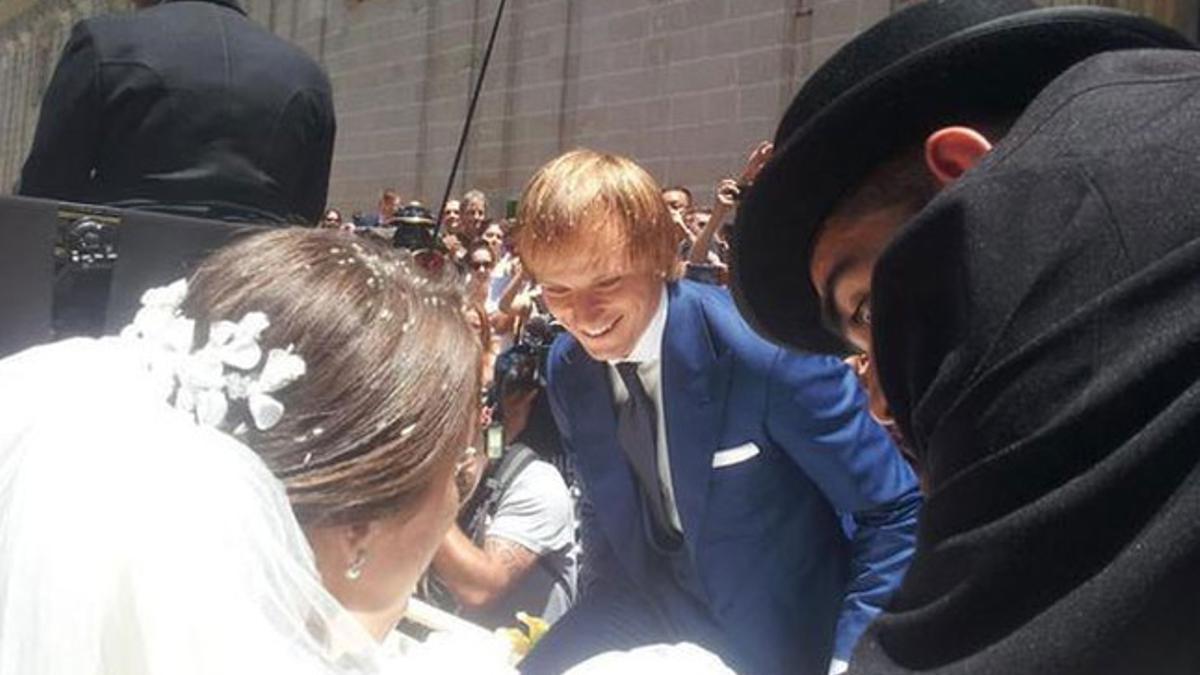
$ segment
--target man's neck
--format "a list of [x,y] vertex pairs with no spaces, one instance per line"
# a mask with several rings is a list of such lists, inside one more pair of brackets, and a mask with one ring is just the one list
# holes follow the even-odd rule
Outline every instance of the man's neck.
[[611,361],[615,363],[623,361],[643,362],[656,360],[660,357],[668,309],[669,299],[666,285],[664,282],[659,293],[658,303],[647,325],[629,353],[624,358]]

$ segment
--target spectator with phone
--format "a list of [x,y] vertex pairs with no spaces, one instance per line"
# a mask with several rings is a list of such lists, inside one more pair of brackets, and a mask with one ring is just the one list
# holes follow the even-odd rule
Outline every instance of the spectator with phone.
[[486,433],[486,473],[480,488],[460,516],[458,525],[452,528],[432,562],[435,575],[457,603],[460,615],[489,629],[514,624],[514,613],[523,611],[552,622],[569,610],[575,598],[577,570],[573,505],[566,483],[556,467],[541,458],[555,449],[530,447],[525,441],[547,438],[545,433],[531,433],[530,423],[544,388],[538,350],[520,344],[498,357],[493,387],[494,408],[493,421]]

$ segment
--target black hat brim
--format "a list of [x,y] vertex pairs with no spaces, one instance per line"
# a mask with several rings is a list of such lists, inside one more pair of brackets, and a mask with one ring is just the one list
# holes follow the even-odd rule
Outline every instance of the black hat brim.
[[731,274],[733,292],[742,313],[758,332],[774,342],[797,350],[845,355],[851,348],[824,323],[820,299],[810,280],[809,265],[814,236],[832,209],[875,165],[941,127],[969,122],[979,115],[1019,114],[1042,88],[1068,68],[1094,54],[1121,49],[1154,48],[1194,49],[1194,45],[1177,33],[1154,21],[1116,10],[1082,7],[1036,9],[990,21],[957,33],[899,61],[852,87],[783,140],[741,205],[735,227]]

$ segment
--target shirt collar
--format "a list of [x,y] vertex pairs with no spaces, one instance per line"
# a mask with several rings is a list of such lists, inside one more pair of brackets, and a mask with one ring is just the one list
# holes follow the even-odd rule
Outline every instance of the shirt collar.
[[667,289],[664,283],[661,288],[659,303],[655,312],[646,328],[627,357],[609,363],[629,362],[642,363],[656,361],[660,358],[662,349],[662,342],[666,324],[669,302]]

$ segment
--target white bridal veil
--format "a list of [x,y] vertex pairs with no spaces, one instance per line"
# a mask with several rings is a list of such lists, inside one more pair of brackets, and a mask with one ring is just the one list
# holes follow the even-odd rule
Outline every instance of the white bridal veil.
[[[0,361],[0,675],[363,675],[377,673],[511,673],[506,654],[489,635],[446,634],[418,646],[398,639],[381,648],[321,585],[310,548],[294,517],[283,487],[253,451],[227,434],[197,421],[222,419],[230,390],[248,401],[255,424],[272,424],[284,410],[269,394],[303,370],[284,349],[268,352],[262,372],[252,380],[225,377],[218,357],[233,364],[253,340],[229,326],[220,348],[189,355],[190,329],[168,303],[145,302],[137,323],[150,333],[179,339],[81,338],[34,348]],[[693,646],[657,646],[605,655],[580,665],[573,673],[632,675],[665,671],[730,675],[718,658]],[[164,384],[180,383],[173,407],[164,397]],[[146,298],[177,297],[155,291]]]
[[144,373],[136,341],[75,339],[29,350],[0,362],[0,675],[214,675],[282,673],[374,673],[381,669],[377,645],[320,585],[309,547],[293,516],[282,487],[253,452],[228,435],[196,424],[193,417],[166,405]]

